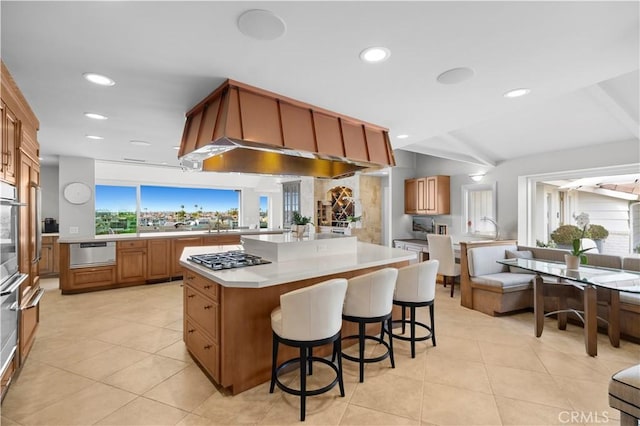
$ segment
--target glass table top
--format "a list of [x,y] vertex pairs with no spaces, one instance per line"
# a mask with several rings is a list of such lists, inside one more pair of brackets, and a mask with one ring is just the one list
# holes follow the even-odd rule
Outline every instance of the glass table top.
[[534,259],[515,258],[509,259],[498,260],[498,263],[508,266],[513,266],[534,272],[542,275],[546,275],[595,286],[627,292],[634,293],[640,293],[640,272],[614,269],[584,265],[580,265],[579,269],[568,269],[564,263],[538,260]]

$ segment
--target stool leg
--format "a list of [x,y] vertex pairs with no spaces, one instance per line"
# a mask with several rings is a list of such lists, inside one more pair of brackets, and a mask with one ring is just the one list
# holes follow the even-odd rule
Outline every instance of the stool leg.
[[312,375],[313,374],[312,365],[312,357],[313,349],[314,348],[310,347],[308,349],[308,375]]
[[341,344],[341,336],[334,343],[334,350],[337,355],[338,367],[338,380],[341,398],[345,396],[343,377],[342,363]]
[[364,380],[364,358],[365,336],[365,324],[362,320],[359,323],[359,334],[358,338],[359,342],[359,380],[361,384]]
[[273,333],[272,342],[273,340],[272,347],[272,370],[270,388],[270,393],[273,393],[276,379],[277,358],[278,350],[278,341],[277,337],[275,333]]
[[306,377],[307,373],[306,369],[307,365],[307,358],[308,348],[304,347],[300,347],[300,381],[301,403],[300,420],[303,421],[305,420],[306,406]]
[[415,307],[411,306],[413,307],[410,307],[410,329],[411,337],[410,335],[411,341],[411,354],[412,358],[415,358]]
[[403,335],[405,334],[405,330],[406,312],[406,307],[404,306],[402,306],[402,330],[401,330]]
[[[392,368],[395,368],[394,356],[393,349],[393,337],[391,333],[389,333],[389,345],[390,359]],[[392,326],[392,319],[390,316],[387,322],[390,329]],[[384,326],[384,321],[383,323],[383,328]]]
[[431,304],[429,307],[430,314],[431,328],[432,339],[432,343],[435,348],[436,344],[435,329],[434,314],[434,304]]

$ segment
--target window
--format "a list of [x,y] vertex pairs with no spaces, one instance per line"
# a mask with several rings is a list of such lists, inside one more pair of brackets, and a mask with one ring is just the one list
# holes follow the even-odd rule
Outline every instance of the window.
[[133,233],[137,233],[137,188],[134,186],[124,186],[96,185],[95,190],[95,235]]
[[463,221],[462,228],[467,235],[476,236],[487,236],[496,237],[498,233],[496,211],[496,189],[495,184],[472,184],[462,186],[462,198],[463,212],[462,219]]
[[260,196],[259,205],[259,217],[260,215],[259,226],[261,228],[268,228],[269,220],[268,210],[269,198],[268,196]]
[[294,211],[300,212],[301,207],[300,204],[300,180],[295,182],[286,182],[282,184],[283,188],[283,222],[285,226],[289,226],[292,224],[293,220],[292,216]]
[[240,192],[235,190],[154,186],[148,186],[142,185],[140,189],[140,203],[141,207],[140,222],[140,232],[177,229],[188,230],[196,230],[209,229],[209,227],[231,229],[238,226],[238,220]]
[[128,186],[96,185],[95,190],[95,235],[181,230],[188,231],[204,230],[212,228],[229,229],[238,227],[240,199],[240,191],[219,189],[152,186]]

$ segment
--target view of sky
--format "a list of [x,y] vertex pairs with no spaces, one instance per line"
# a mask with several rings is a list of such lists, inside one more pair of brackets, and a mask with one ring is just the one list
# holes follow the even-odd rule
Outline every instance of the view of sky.
[[[201,209],[206,212],[213,211],[227,212],[230,208],[239,208],[239,192],[232,190],[211,189],[203,188],[184,188],[149,186],[141,186],[141,212],[166,211],[180,211],[183,204],[185,212],[193,212]],[[123,211],[136,211],[136,187],[96,185],[95,193],[96,197],[96,210]]]

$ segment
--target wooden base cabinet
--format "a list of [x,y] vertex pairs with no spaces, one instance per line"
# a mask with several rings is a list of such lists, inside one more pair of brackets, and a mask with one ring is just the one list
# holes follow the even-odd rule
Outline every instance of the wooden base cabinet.
[[171,276],[174,277],[182,276],[183,272],[183,269],[179,262],[180,258],[185,247],[201,246],[203,241],[202,237],[188,237],[172,239],[171,242],[172,249],[171,251],[172,255],[171,266]]
[[219,294],[219,285],[205,279],[188,271],[184,272],[184,340],[188,350],[215,381],[219,383],[221,379],[220,374],[220,349],[219,345],[220,325]]
[[118,241],[116,245],[117,283],[145,283],[147,274],[147,242],[143,240],[137,240],[135,241]]
[[151,239],[147,241],[147,279],[151,281],[160,280],[168,280],[171,276],[171,247],[170,240],[166,239]]
[[41,277],[47,277],[58,276],[59,272],[59,251],[58,236],[43,236],[42,239],[41,254],[41,258],[39,262],[39,271]]

